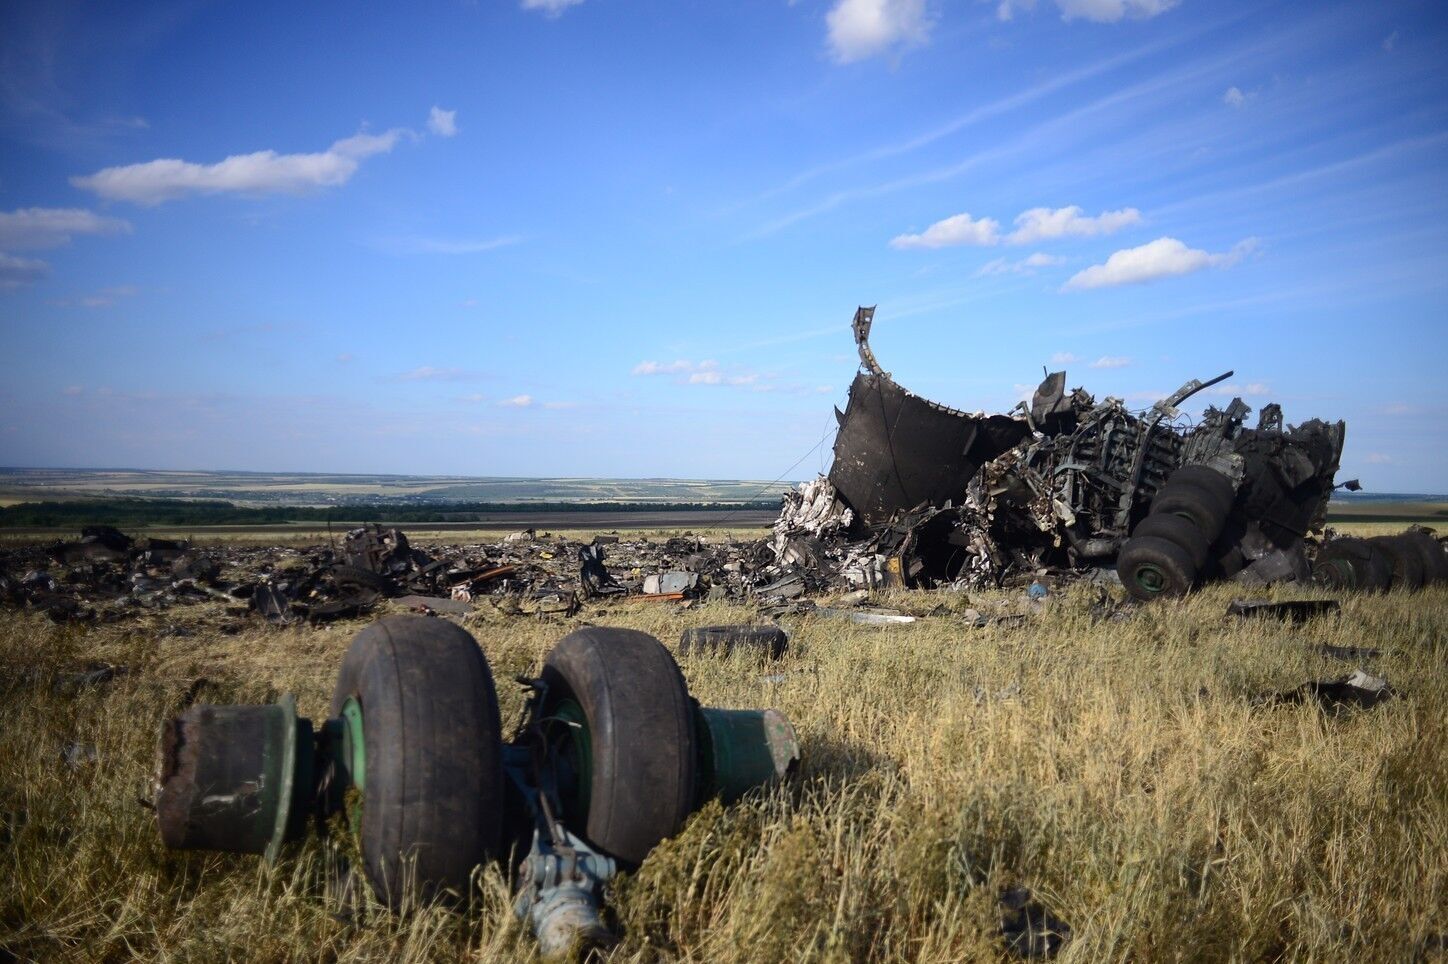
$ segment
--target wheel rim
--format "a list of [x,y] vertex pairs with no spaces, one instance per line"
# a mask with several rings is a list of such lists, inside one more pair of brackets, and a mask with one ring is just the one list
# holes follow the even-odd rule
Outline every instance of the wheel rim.
[[366,751],[363,708],[355,697],[348,697],[341,708],[341,719],[343,724],[341,753],[339,762],[346,772],[347,781],[352,791],[346,794],[345,803],[348,821],[353,830],[360,833],[366,773]]
[[1144,563],[1138,566],[1134,573],[1135,582],[1140,588],[1149,593],[1156,594],[1163,592],[1168,584],[1168,580],[1165,572],[1154,564]]
[[586,826],[590,803],[593,771],[591,733],[582,707],[574,699],[564,699],[555,709],[548,720],[556,725],[548,728],[550,748],[555,756],[555,772],[558,777],[558,793],[567,819],[577,827]]

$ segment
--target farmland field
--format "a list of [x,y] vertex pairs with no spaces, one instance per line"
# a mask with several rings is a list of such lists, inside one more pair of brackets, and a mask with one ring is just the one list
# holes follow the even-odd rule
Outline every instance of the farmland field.
[[[1031,606],[1020,592],[884,594],[879,601],[925,616],[914,624],[870,628],[814,616],[783,617],[792,645],[782,661],[679,656],[691,692],[707,705],[781,707],[800,732],[804,768],[794,782],[727,808],[711,803],[611,890],[621,961],[992,960],[1003,957],[997,900],[1005,889],[1024,886],[1072,929],[1059,960],[1409,960],[1446,940],[1448,919],[1448,590],[1344,597],[1342,613],[1295,626],[1225,616],[1236,587],[1212,586],[1184,601],[1117,611],[1081,584]],[[503,872],[487,868],[462,912],[429,905],[400,915],[343,906],[317,841],[292,846],[273,869],[254,858],[163,850],[149,809],[159,726],[197,685],[201,702],[262,702],[295,692],[303,715],[324,716],[341,653],[365,620],[313,629],[252,627],[226,636],[213,608],[198,605],[115,626],[57,626],[38,614],[7,611],[0,627],[0,959],[516,960],[533,954],[531,939],[512,916]],[[513,674],[532,673],[557,639],[581,623],[644,629],[674,647],[684,627],[761,619],[752,605],[715,602],[685,610],[646,604],[591,605],[573,619],[541,622],[483,610],[463,619],[491,661],[508,723],[522,704]],[[1254,699],[1358,668],[1386,677],[1399,695],[1373,709],[1330,718],[1310,703],[1262,706]],[[127,668],[112,681],[76,690],[53,682],[98,660]],[[1344,662],[1325,654],[1320,644],[1377,649]],[[1021,617],[975,626],[964,612]],[[1321,598],[1320,590],[1281,589],[1278,598]]]

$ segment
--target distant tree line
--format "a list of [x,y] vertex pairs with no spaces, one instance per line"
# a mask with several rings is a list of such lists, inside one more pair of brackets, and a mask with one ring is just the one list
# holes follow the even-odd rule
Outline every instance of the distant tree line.
[[96,524],[119,526],[184,526],[277,524],[281,523],[372,522],[425,523],[482,521],[485,515],[516,513],[624,512],[730,510],[776,510],[779,506],[779,499],[729,503],[701,502],[621,502],[599,503],[557,502],[501,503],[480,502],[444,503],[426,507],[373,504],[350,504],[340,507],[276,506],[246,507],[223,501],[196,501],[165,499],[98,499],[60,502],[44,501],[0,507],[0,527],[73,527]]

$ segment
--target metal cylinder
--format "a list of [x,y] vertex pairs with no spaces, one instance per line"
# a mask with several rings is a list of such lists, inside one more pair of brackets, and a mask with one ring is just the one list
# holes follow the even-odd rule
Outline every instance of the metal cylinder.
[[161,837],[166,846],[176,849],[201,849],[264,854],[273,861],[283,841],[298,838],[304,830],[312,789],[313,735],[311,721],[297,718],[295,700],[287,694],[277,704],[266,706],[194,706],[164,724],[156,808]]
[[753,788],[778,782],[794,771],[799,763],[799,748],[795,731],[786,716],[777,709],[753,710],[733,710],[699,707],[697,730],[699,737],[701,792],[704,800],[718,796],[726,803],[734,801]]

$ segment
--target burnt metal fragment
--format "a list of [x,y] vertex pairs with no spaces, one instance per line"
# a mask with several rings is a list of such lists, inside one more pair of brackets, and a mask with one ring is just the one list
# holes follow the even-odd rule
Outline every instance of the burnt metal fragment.
[[1340,611],[1340,603],[1335,600],[1305,600],[1275,601],[1260,599],[1235,599],[1228,605],[1227,614],[1243,617],[1276,618],[1295,623],[1301,623],[1315,616],[1335,614]]

